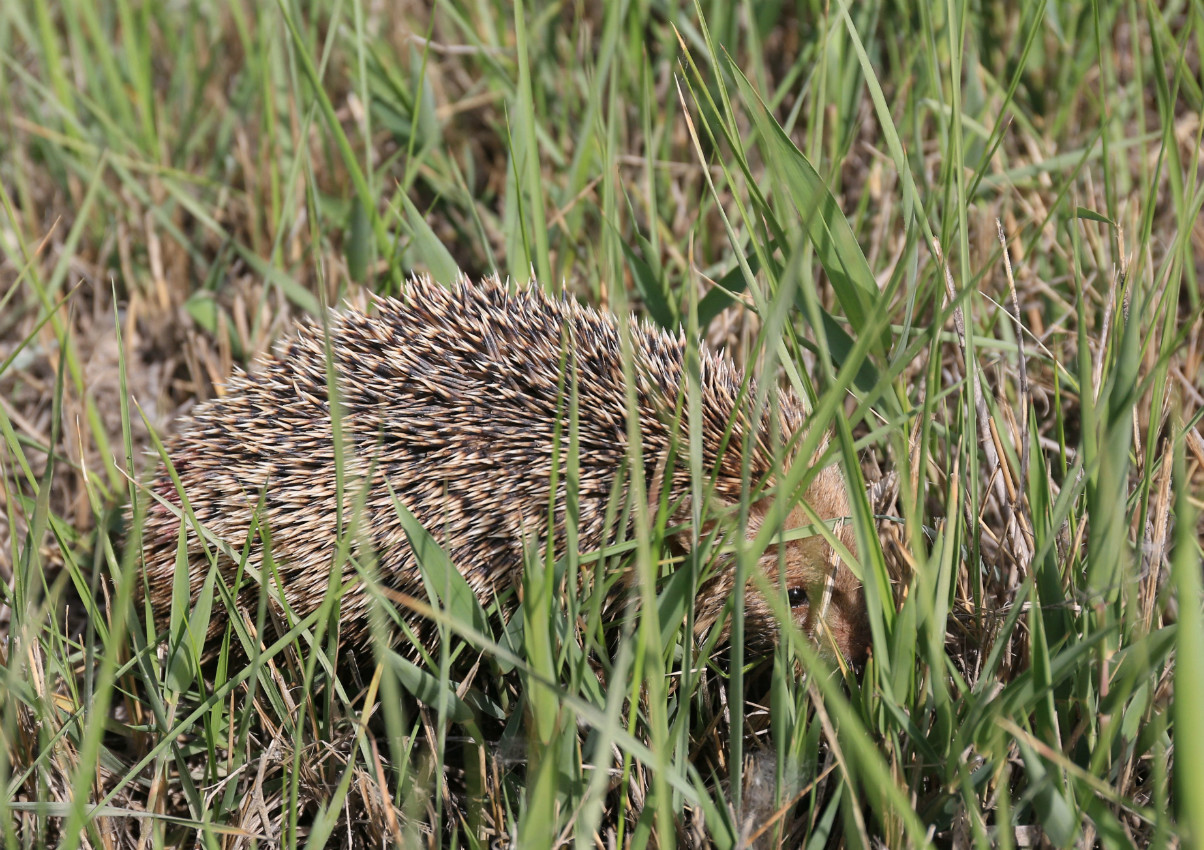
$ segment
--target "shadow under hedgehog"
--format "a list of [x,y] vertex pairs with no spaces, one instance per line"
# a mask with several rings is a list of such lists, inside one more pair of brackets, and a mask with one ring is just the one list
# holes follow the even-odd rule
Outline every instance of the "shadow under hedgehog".
[[[330,312],[326,329],[312,322],[229,381],[224,396],[198,405],[166,446],[175,472],[205,538],[190,524],[186,535],[190,593],[195,600],[209,572],[213,539],[241,554],[255,525],[270,529],[271,557],[281,583],[268,596],[282,595],[297,618],[315,611],[326,595],[341,515],[360,512],[352,555],[370,546],[381,586],[425,600],[425,584],[393,499],[402,502],[445,551],[484,605],[520,582],[530,545],[547,546],[553,460],[560,462],[550,542],[556,559],[564,554],[568,435],[576,431],[579,487],[577,545],[585,553],[613,543],[617,529],[607,527],[607,507],[629,457],[628,392],[620,320],[565,297],[555,299],[533,285],[511,292],[495,277],[445,288],[423,277],[410,280],[401,299],[373,297],[373,313],[348,308]],[[807,416],[795,393],[778,389],[754,416],[757,387],[728,357],[700,347],[701,462],[708,505],[733,506],[758,482],[771,488],[792,464]],[[691,481],[686,448],[691,445],[689,416],[683,415],[686,341],[631,318],[629,354],[645,478],[652,495],[667,487],[671,525],[689,528]],[[822,535],[769,547],[756,564],[773,588],[783,584],[794,620],[825,654],[860,662],[868,651],[869,635],[862,585]],[[141,533],[141,562],[157,630],[169,624],[180,535],[181,495],[164,467],[160,468]],[[354,647],[368,647],[371,598],[350,558],[343,558],[340,631]],[[733,557],[721,555],[694,600],[698,633],[714,627],[735,587],[736,571]],[[818,471],[802,497],[823,521],[850,515],[844,480],[835,465]],[[745,594],[745,631],[750,649],[763,650],[777,644],[781,624],[750,575]],[[327,379],[327,340],[337,382],[343,440],[344,512],[336,509],[336,458]],[[751,540],[766,520],[775,497],[767,494],[750,503],[746,531]],[[205,641],[210,654],[226,625],[225,606],[216,604]],[[238,603],[255,612],[260,585],[243,575]],[[263,536],[255,533],[246,560],[256,571],[264,567]],[[217,566],[228,584],[238,572],[238,562],[218,551]],[[834,533],[849,551],[856,551],[850,523],[837,521]],[[800,504],[784,520],[786,530],[811,524]],[[430,633],[411,611],[416,634]],[[565,399],[576,392],[575,416]],[[674,541],[688,547],[688,530]],[[710,519],[699,538],[715,529]]]

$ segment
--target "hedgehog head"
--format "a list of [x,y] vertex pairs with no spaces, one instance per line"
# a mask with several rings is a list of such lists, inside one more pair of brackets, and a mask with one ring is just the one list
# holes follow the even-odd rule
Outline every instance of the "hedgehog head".
[[[821,534],[814,535],[767,547],[755,565],[772,589],[784,586],[795,624],[815,642],[821,655],[833,661],[838,654],[858,666],[865,658],[871,643],[862,584],[837,552]],[[851,553],[857,553],[852,526],[847,520],[850,512],[844,481],[836,467],[829,466],[820,471],[802,498],[822,520],[836,520],[832,533]],[[754,650],[770,650],[780,639],[781,628],[777,614],[761,589],[765,585],[750,574],[745,591],[745,630],[747,643]],[[713,628],[734,588],[734,569],[730,562],[720,564],[698,596],[702,603],[696,621],[700,633]],[[768,497],[752,503],[746,526],[748,540],[753,540],[770,516],[774,498]],[[799,504],[789,514],[781,526],[785,531],[812,525],[807,511]],[[722,637],[727,638],[731,623],[724,623]]]

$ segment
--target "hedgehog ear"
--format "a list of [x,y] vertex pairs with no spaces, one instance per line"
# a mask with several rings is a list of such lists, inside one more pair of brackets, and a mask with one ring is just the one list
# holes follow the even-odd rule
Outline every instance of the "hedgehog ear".
[[849,516],[850,511],[849,500],[844,477],[836,465],[828,465],[822,469],[807,488],[804,499],[814,507],[822,506],[826,510],[821,510],[821,519],[832,519]]

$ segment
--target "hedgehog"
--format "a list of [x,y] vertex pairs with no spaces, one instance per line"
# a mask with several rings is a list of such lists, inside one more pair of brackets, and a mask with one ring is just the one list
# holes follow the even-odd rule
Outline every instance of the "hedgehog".
[[[634,528],[607,520],[610,501],[629,487],[629,433],[637,433],[650,504],[669,504],[671,542],[682,552],[717,527],[711,519],[691,537],[690,417],[683,413],[687,341],[631,317],[626,370],[621,320],[565,296],[549,296],[533,282],[512,291],[494,275],[476,284],[463,277],[450,289],[419,276],[406,283],[401,298],[370,295],[370,311],[346,307],[329,311],[326,323],[311,321],[230,379],[222,396],[197,405],[165,446],[179,487],[163,464],[155,477],[140,539],[143,586],[158,630],[169,624],[184,511],[181,493],[205,533],[188,522],[186,559],[191,596],[198,597],[213,558],[228,585],[239,572],[238,557],[257,570],[265,566],[264,528],[279,584],[268,596],[279,615],[279,594],[298,619],[316,610],[328,590],[341,521],[360,511],[349,558],[341,558],[340,638],[353,647],[370,647],[371,591],[357,580],[356,558],[374,557],[378,582],[393,599],[427,599],[422,574],[398,512],[398,501],[430,532],[485,607],[519,584],[533,544],[560,559],[567,549],[565,466],[570,430],[576,428],[579,487],[576,544],[580,552],[597,552]],[[757,383],[725,355],[700,345],[701,449],[708,517],[748,500],[746,534],[752,538],[767,518],[781,473],[799,461],[816,464],[820,457],[795,458],[808,417],[795,392],[775,387],[756,415]],[[781,622],[760,588],[782,588],[794,621],[829,658],[863,659],[869,640],[862,585],[821,534],[770,546],[755,565],[770,583],[747,579],[744,624],[747,646],[769,648],[779,641]],[[850,552],[855,550],[844,478],[831,464],[815,472],[802,497]],[[717,625],[736,586],[734,557],[719,554],[698,590],[694,623],[700,638]],[[327,363],[333,364],[342,441],[343,509],[336,505],[336,459]],[[255,612],[260,585],[243,574],[237,602]],[[210,652],[225,628],[226,606],[215,605],[206,640]],[[801,504],[785,517],[786,530],[812,524]],[[638,431],[630,430],[627,374],[633,382]],[[425,634],[420,614],[408,610],[414,634]],[[559,461],[556,496],[552,500],[553,463]],[[575,412],[565,400],[576,392]]]

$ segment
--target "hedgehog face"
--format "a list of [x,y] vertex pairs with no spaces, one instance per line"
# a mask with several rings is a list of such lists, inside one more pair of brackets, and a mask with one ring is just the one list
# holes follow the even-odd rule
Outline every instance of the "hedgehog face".
[[[770,546],[759,562],[759,567],[775,586],[783,583],[796,625],[816,642],[821,655],[833,660],[838,653],[856,665],[864,660],[870,642],[863,587],[835,549],[819,534],[787,543],[782,553]],[[856,552],[851,525],[842,522],[835,530],[835,536],[851,552]],[[811,522],[803,508],[796,508],[783,525],[787,529],[806,527]],[[847,516],[847,510],[843,512],[816,503],[815,507],[821,518],[832,519]]]
[[[795,624],[815,641],[820,654],[833,661],[838,654],[857,666],[864,660],[871,643],[862,584],[821,534],[784,543],[784,551],[771,544],[761,556],[756,566],[773,587],[784,585]],[[751,576],[745,591],[745,632],[749,648],[761,651],[772,650],[781,637],[779,619]],[[823,520],[840,519],[850,515],[842,479],[832,467],[822,472],[803,497]],[[721,565],[698,597],[712,603],[699,611],[698,628],[702,632],[713,626],[734,586],[731,563]],[[754,540],[767,517],[773,501],[768,498],[754,505],[748,516],[747,537]],[[795,507],[783,525],[786,530],[807,527],[811,522],[803,507]],[[847,522],[838,524],[833,533],[850,552],[856,552],[852,527]],[[724,623],[722,638],[727,638],[730,625]]]
[[[814,641],[821,654],[833,661],[839,653],[855,665],[863,661],[869,647],[869,630],[866,615],[866,599],[860,582],[823,536],[815,535],[787,543],[781,553],[771,544],[756,564],[772,586],[786,585],[786,596],[796,625]],[[760,626],[753,631],[776,643],[780,635],[777,617],[753,581],[745,595],[745,621]],[[796,508],[786,520],[785,529],[799,529],[811,523],[803,508]],[[852,527],[846,523],[836,527],[836,536],[846,549],[856,551]],[[848,511],[812,502],[821,519],[835,519],[848,516]],[[749,518],[749,538],[759,530],[769,508],[765,503],[765,509],[754,509]]]

